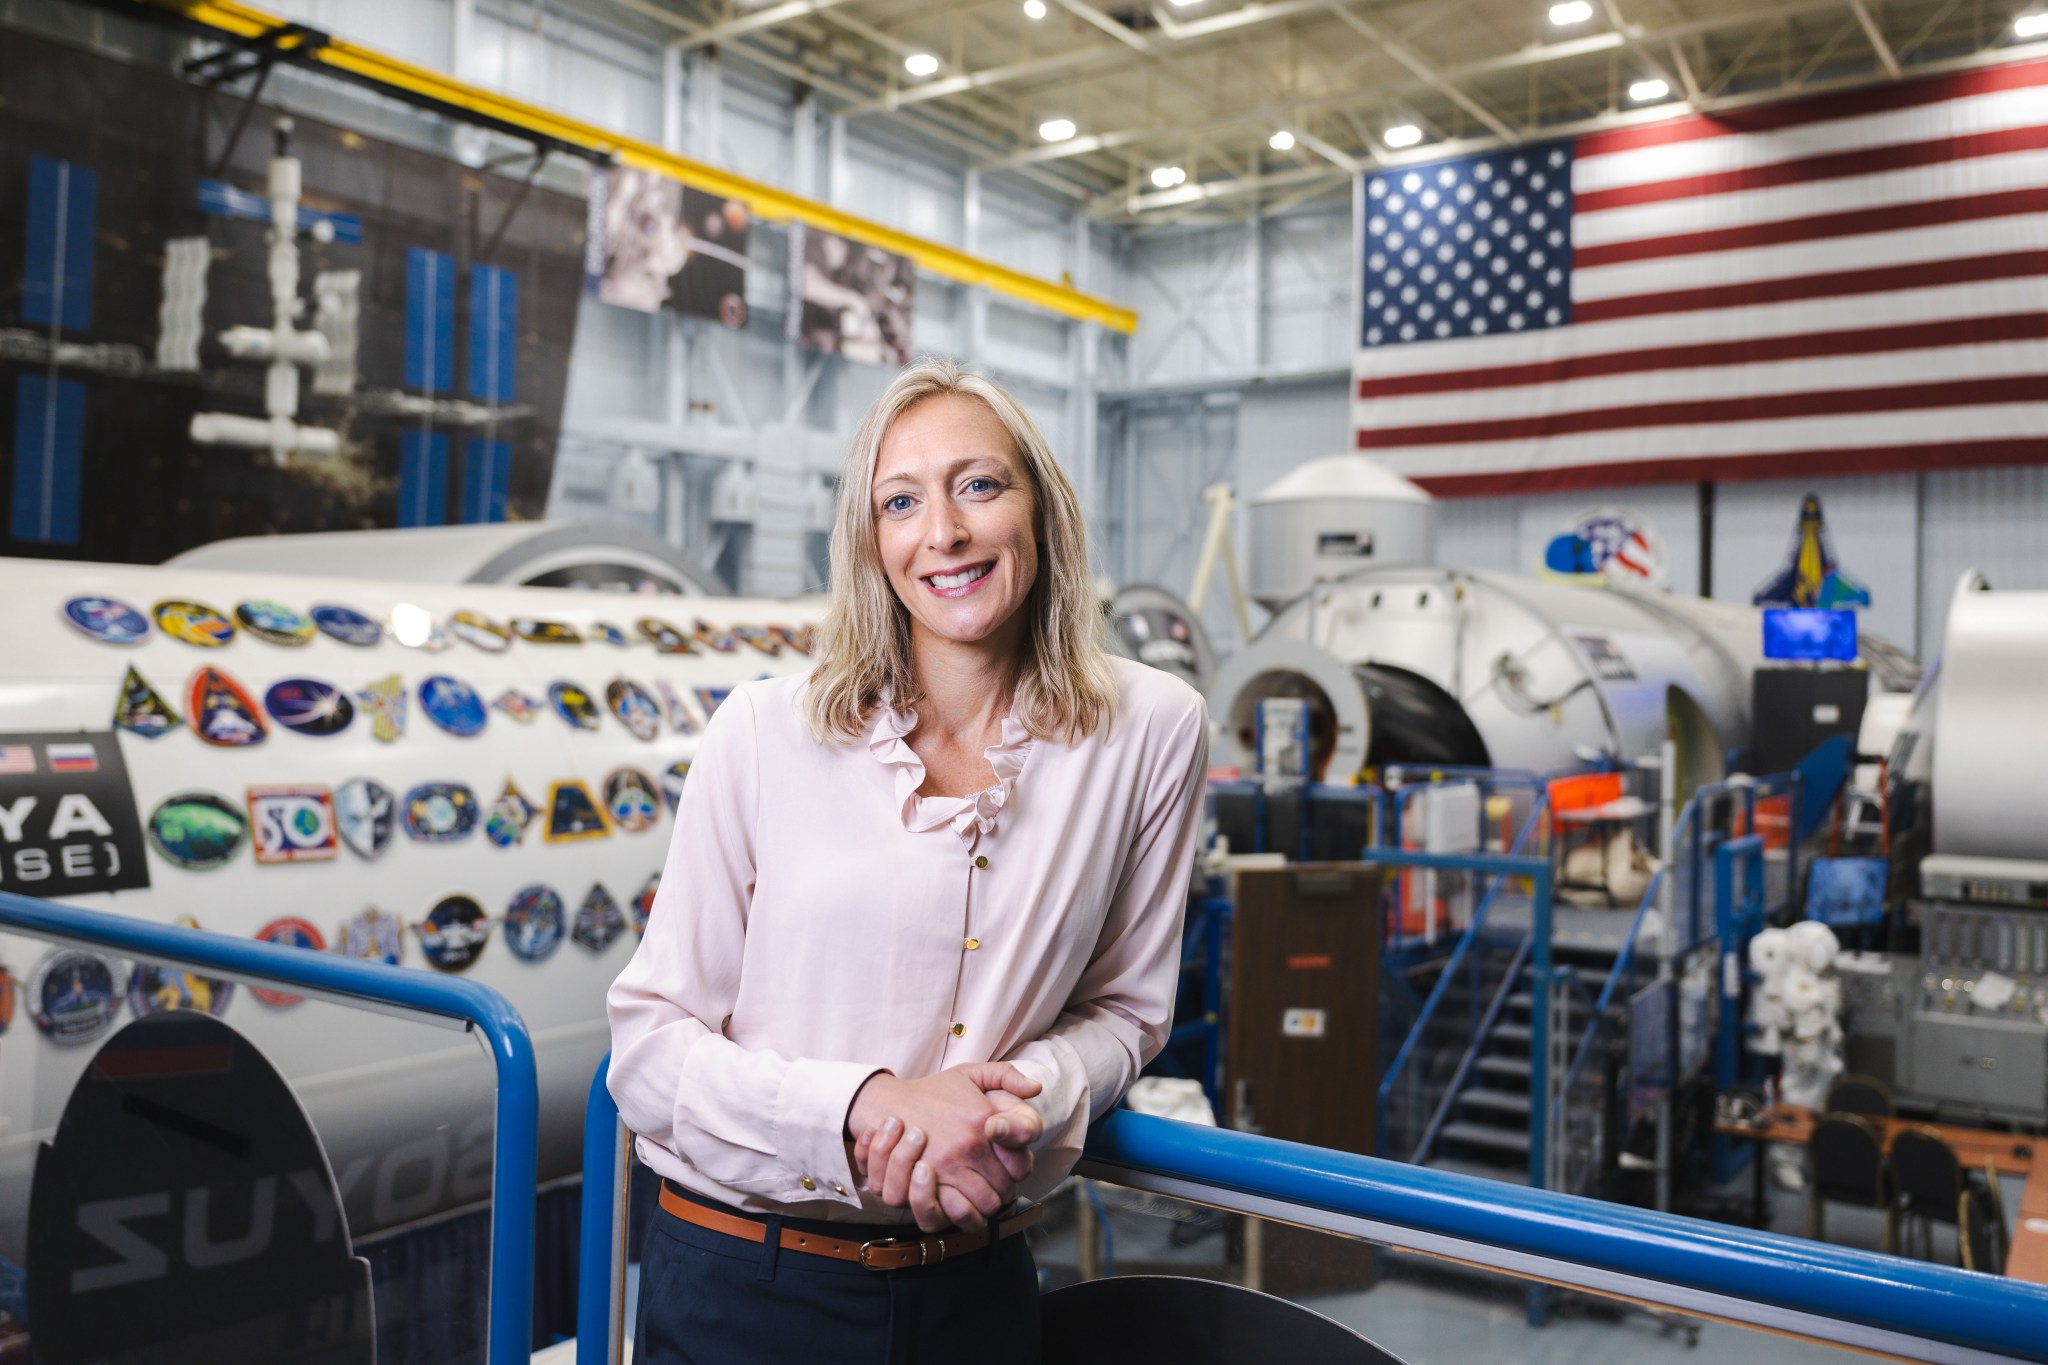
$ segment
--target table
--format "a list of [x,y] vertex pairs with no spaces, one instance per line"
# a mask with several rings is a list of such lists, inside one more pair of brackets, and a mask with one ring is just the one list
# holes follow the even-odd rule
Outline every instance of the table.
[[[1933,1132],[1951,1145],[1965,1170],[1982,1170],[1987,1161],[1998,1174],[2025,1177],[2024,1189],[2004,1273],[2010,1277],[2048,1285],[2048,1139],[1896,1117],[1865,1116],[1877,1128],[1886,1149],[1898,1132],[1911,1129]],[[1763,1222],[1765,1165],[1760,1144],[1772,1142],[1806,1145],[1820,1116],[1812,1109],[1789,1104],[1768,1107],[1751,1123],[1715,1123],[1714,1132],[1747,1138],[1759,1144],[1754,1170],[1753,1215],[1759,1227]]]

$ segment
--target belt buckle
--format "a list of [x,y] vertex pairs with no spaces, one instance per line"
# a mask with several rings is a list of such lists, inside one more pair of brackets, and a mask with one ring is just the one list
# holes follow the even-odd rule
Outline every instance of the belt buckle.
[[922,1238],[891,1237],[864,1242],[858,1249],[858,1261],[863,1268],[875,1272],[883,1272],[890,1268],[871,1264],[869,1260],[870,1251],[878,1249],[893,1249],[914,1242],[920,1250],[919,1266],[927,1263],[929,1256],[929,1247]]

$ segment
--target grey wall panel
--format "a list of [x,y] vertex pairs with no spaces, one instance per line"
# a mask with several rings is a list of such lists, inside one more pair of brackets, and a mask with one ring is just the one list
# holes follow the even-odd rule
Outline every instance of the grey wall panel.
[[1509,573],[1528,572],[1520,559],[1521,516],[1517,498],[1470,498],[1442,500],[1437,506],[1436,563],[1462,569]]
[[1961,574],[1972,567],[1982,571],[1995,589],[2048,589],[2048,468],[2035,466],[1930,471],[1924,478],[1925,500],[1922,512],[1920,607],[1920,654],[1930,661],[1939,650],[1950,597]]
[[1237,428],[1236,488],[1242,497],[1249,498],[1307,460],[1345,452],[1352,448],[1351,415],[1347,381],[1247,389],[1241,399]]
[[1350,301],[1352,286],[1351,252],[1353,237],[1348,205],[1337,209],[1282,215],[1264,223],[1264,278],[1260,323],[1263,339],[1262,369],[1280,373],[1326,369],[1349,369],[1352,361],[1354,326]]
[[1793,543],[1801,500],[1807,492],[1819,494],[1830,538],[1842,568],[1871,591],[1872,602],[1860,625],[1910,649],[1916,639],[1919,593],[1916,572],[1918,544],[1914,475],[1886,475],[1842,478],[1794,479],[1718,485],[1716,505],[1713,597],[1725,601],[1748,603],[1759,586],[1783,566]]

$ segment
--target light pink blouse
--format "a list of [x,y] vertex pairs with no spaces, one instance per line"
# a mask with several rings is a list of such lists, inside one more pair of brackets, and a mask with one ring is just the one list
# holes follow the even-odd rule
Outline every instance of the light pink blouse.
[[1183,916],[1205,773],[1208,725],[1201,695],[1168,674],[1117,658],[1118,707],[1109,730],[1074,744],[1032,738],[1012,715],[987,754],[998,782],[971,798],[919,797],[926,770],[906,740],[916,716],[878,707],[864,741],[820,746],[800,715],[801,677],[755,682],[734,690],[706,730],[681,801],[675,834],[643,941],[607,996],[613,1046],[608,1085],[647,1165],[692,1190],[746,1209],[849,1221],[906,1221],[909,1215],[858,1192],[842,1125],[858,1087],[879,1068],[910,1078],[989,1058],[1010,1061],[1045,1086],[1033,1103],[1046,1122],[1025,1197],[1041,1197],[1073,1168],[1090,1121],[1111,1109],[1169,1032]]

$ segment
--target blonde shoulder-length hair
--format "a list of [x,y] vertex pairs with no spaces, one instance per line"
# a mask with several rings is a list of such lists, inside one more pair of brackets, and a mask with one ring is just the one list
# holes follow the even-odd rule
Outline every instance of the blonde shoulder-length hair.
[[810,677],[805,700],[808,723],[819,742],[850,741],[864,733],[874,709],[886,698],[896,707],[914,707],[923,693],[914,666],[909,615],[890,584],[879,557],[873,485],[880,447],[893,422],[917,404],[942,395],[982,401],[1007,431],[1032,482],[1040,556],[1037,575],[1022,610],[1029,617],[1028,643],[1013,703],[1020,721],[1034,736],[1072,741],[1093,733],[1112,719],[1116,688],[1101,637],[1101,610],[1091,581],[1079,500],[1036,425],[1011,396],[990,380],[944,359],[924,358],[906,368],[868,410],[853,440],[840,481],[836,519],[830,542],[831,604],[821,632],[820,658]]

